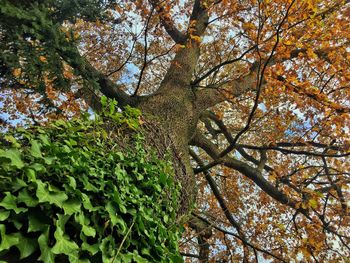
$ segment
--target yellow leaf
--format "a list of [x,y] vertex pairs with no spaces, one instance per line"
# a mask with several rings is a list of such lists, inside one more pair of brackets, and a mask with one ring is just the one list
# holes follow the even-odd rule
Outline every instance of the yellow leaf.
[[19,77],[20,76],[22,71],[21,72],[21,68],[15,68],[12,73],[14,77]]
[[309,203],[310,207],[315,209],[315,207],[316,209],[318,204],[317,200],[313,199],[310,199],[308,203]]
[[181,44],[176,44],[175,49],[176,47],[176,51],[177,51],[183,48],[186,48],[186,46]]
[[191,40],[192,39],[197,42],[200,43],[201,41],[201,37],[197,36],[191,36]]
[[309,58],[316,59],[317,57],[317,56],[314,52],[313,50],[309,49],[308,48],[306,52]]
[[74,41],[75,40],[79,39],[80,36],[78,32],[74,32],[73,37],[74,37]]
[[281,230],[285,230],[285,228],[284,224],[278,223],[276,224],[279,229]]

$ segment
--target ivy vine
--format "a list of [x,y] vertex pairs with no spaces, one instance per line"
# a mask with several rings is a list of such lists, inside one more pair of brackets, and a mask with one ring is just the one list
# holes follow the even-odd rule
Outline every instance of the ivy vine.
[[[90,117],[86,114],[82,118],[66,122],[62,120],[51,123],[45,127],[32,127],[28,129],[18,129],[14,132],[2,135],[0,153],[0,259],[5,261],[10,259],[14,262],[28,262],[41,261],[46,263],[57,262],[183,262],[178,250],[179,229],[175,223],[177,205],[178,187],[174,181],[172,167],[169,160],[160,160],[154,152],[145,148],[143,134],[138,130],[140,111],[128,107],[122,112],[118,111],[113,103],[104,111],[103,116]],[[127,137],[127,143],[122,142]]]

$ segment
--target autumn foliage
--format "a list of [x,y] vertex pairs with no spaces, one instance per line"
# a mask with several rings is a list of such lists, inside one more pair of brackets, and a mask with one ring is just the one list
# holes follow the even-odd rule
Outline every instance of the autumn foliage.
[[[120,105],[131,104],[153,114],[167,109],[167,103],[153,104],[154,112],[144,103],[147,99],[169,95],[174,100],[181,95],[181,101],[191,100],[192,109],[178,113],[184,117],[194,112],[188,124],[190,136],[186,140],[186,146],[190,154],[197,188],[195,209],[191,210],[180,248],[187,262],[260,262],[263,257],[275,262],[337,262],[346,261],[350,256],[350,158],[350,4],[348,0],[245,0],[241,1],[213,0],[172,1],[146,0],[105,2],[95,17],[74,15],[60,20],[46,14],[41,22],[51,21],[55,28],[39,29],[32,33],[28,29],[34,25],[26,15],[23,19],[7,13],[15,21],[26,24],[27,29],[19,24],[17,30],[0,23],[0,36],[5,56],[1,54],[1,106],[4,113],[0,116],[5,126],[20,117],[25,121],[37,123],[46,120],[79,115],[80,109],[98,108],[97,98],[103,93],[120,101]],[[23,6],[2,0],[1,15],[15,6],[20,10]],[[58,11],[60,7],[41,4],[41,13]],[[51,29],[56,30],[57,42],[49,42]],[[21,44],[15,48],[9,36],[19,39]],[[29,60],[27,50],[35,51]],[[174,135],[183,129],[173,129]],[[34,10],[37,6],[28,4]],[[190,108],[185,102],[183,108]],[[39,15],[33,11],[32,16]]]

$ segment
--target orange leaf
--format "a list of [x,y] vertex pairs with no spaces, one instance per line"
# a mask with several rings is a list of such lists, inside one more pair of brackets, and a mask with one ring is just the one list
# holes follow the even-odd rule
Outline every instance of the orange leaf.
[[20,76],[22,72],[21,68],[15,68],[12,73],[14,77],[19,77]]
[[48,62],[47,61],[47,58],[44,56],[39,56],[39,60],[44,63]]

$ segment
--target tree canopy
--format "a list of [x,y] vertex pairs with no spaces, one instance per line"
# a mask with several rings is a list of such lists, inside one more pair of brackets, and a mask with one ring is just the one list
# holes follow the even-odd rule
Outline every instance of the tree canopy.
[[182,199],[178,201],[189,215],[180,249],[187,261],[214,262],[261,261],[263,257],[276,262],[304,261],[311,262],[337,262],[350,258],[350,217],[349,213],[350,181],[350,118],[350,4],[348,0],[260,0],[200,0],[182,1],[139,0],[19,1],[0,0],[0,46],[3,51],[0,55],[1,121],[4,125],[11,125],[16,119],[35,124],[54,119],[77,117],[82,109],[101,110],[100,99],[102,95],[116,100],[121,108],[130,105],[141,109],[143,113],[140,123],[154,117],[163,128],[158,133],[167,133],[176,150],[174,156],[182,165],[177,167],[177,177],[182,186]]

